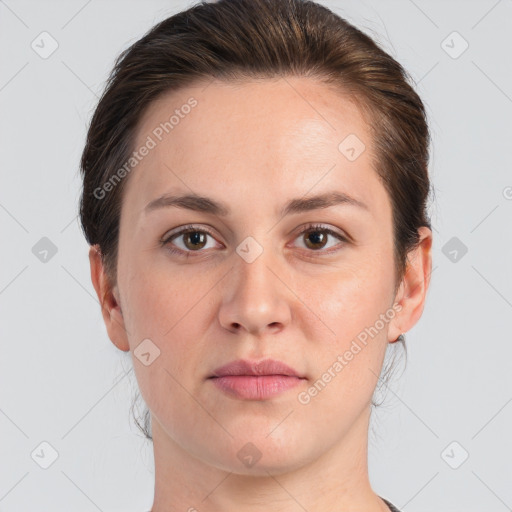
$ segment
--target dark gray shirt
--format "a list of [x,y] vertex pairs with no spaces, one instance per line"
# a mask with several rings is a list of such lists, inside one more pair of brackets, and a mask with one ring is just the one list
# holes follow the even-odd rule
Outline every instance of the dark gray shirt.
[[391,512],[400,512],[393,504],[381,496],[381,498],[386,504],[389,508]]
[[[381,498],[386,504],[389,508],[391,512],[402,512],[398,509],[391,503],[387,500],[385,498],[381,497]],[[150,510],[149,512],[151,512]]]

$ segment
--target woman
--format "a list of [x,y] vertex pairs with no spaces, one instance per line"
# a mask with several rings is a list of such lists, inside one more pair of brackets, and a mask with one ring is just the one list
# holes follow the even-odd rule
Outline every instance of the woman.
[[91,275],[110,339],[121,350],[131,352],[139,388],[147,405],[155,458],[155,492],[152,511],[396,511],[392,503],[373,491],[368,478],[367,449],[370,409],[387,349],[420,319],[430,279],[432,234],[427,214],[429,133],[424,107],[401,66],[360,31],[318,3],[298,0],[221,0],[194,6],[161,22],[120,56],[93,117],[82,158],[83,190],[80,219],[90,247]]

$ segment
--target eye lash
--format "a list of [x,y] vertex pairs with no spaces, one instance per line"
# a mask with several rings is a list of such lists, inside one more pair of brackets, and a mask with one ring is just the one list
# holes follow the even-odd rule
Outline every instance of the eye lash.
[[167,236],[164,235],[159,242],[163,245],[167,244],[171,240],[176,237],[190,232],[203,232],[208,234],[213,237],[213,233],[207,229],[193,225],[184,225],[177,231]]
[[332,230],[332,229],[320,224],[312,224],[307,226],[298,234],[300,235],[309,231],[314,231],[316,230],[325,232],[330,234],[348,243],[348,239],[344,236],[336,231]]
[[[320,231],[331,235],[338,239],[343,245],[350,243],[351,240],[349,236],[344,235],[324,225],[315,223],[306,226],[298,233],[297,237],[309,232]],[[323,256],[328,257],[331,255],[338,253],[341,249],[337,243],[338,247],[331,248],[327,250],[320,249],[318,250],[305,250],[306,257],[310,257]]]
[[[194,255],[194,251],[184,251],[178,248],[173,247],[170,243],[172,239],[176,238],[184,234],[191,232],[200,232],[208,234],[214,238],[214,234],[208,229],[191,224],[182,226],[178,231],[177,231],[167,236],[165,234],[159,241],[160,246],[162,247],[170,253],[187,259],[191,257],[196,257],[200,255]],[[202,251],[198,251],[199,253]]]
[[[215,238],[213,232],[206,228],[190,224],[182,227],[177,231],[167,236],[164,235],[159,241],[160,245],[166,248],[169,252],[183,256],[187,258],[191,256],[195,252],[201,253],[203,251],[184,251],[180,249],[174,248],[170,245],[171,240],[190,232],[198,232],[205,233]],[[311,231],[321,231],[329,234],[337,238],[341,241],[346,243],[350,242],[348,238],[340,233],[322,224],[307,224],[297,235],[297,237]],[[317,251],[307,251],[312,253],[327,254],[338,251],[324,251],[321,250]]]

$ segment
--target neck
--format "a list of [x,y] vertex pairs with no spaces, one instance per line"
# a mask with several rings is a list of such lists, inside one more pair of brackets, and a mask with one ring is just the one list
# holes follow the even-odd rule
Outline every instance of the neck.
[[154,417],[152,425],[155,460],[155,494],[152,512],[220,512],[296,512],[301,509],[310,512],[349,512],[360,510],[371,512],[389,512],[388,508],[377,494],[373,492],[369,483],[367,463],[367,446],[370,411],[368,407],[336,446],[326,446],[322,455],[288,472],[278,472],[266,471],[267,475],[257,476],[239,474],[221,469],[191,455],[170,437]]

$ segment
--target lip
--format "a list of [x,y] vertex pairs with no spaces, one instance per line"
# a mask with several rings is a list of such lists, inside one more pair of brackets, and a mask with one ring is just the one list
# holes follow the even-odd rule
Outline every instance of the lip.
[[301,377],[301,375],[291,367],[280,361],[272,359],[267,359],[260,361],[252,361],[244,359],[239,359],[231,362],[214,370],[212,377],[237,376],[267,376],[274,375]]
[[281,361],[270,359],[259,361],[252,361],[239,359],[216,369],[209,378],[217,388],[230,395],[240,399],[259,400],[264,400],[277,395],[300,384],[305,378],[292,368]]

